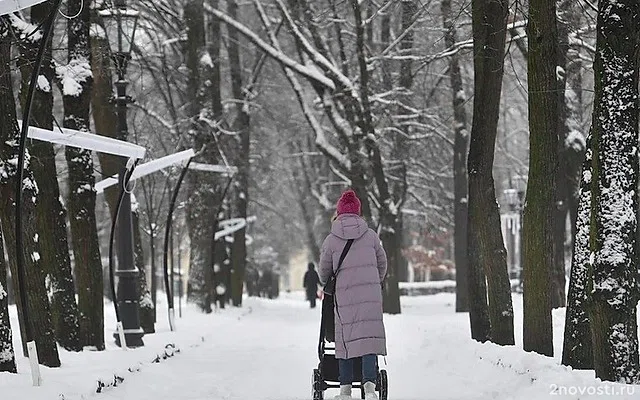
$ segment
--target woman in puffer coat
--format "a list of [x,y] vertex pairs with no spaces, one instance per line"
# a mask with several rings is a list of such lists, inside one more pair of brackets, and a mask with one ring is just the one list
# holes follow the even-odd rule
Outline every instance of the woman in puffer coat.
[[386,342],[382,308],[382,283],[387,270],[387,258],[378,235],[370,228],[361,216],[361,203],[354,191],[348,190],[342,194],[337,204],[336,216],[332,224],[331,232],[324,241],[321,254],[319,274],[321,282],[325,284],[336,269],[341,254],[348,240],[355,239],[337,274],[335,294],[335,331],[336,357],[339,363],[340,393],[335,399],[344,400],[351,398],[351,386],[353,374],[353,358],[362,357],[362,374],[366,400],[376,400],[375,386],[377,367],[377,355],[386,355]]

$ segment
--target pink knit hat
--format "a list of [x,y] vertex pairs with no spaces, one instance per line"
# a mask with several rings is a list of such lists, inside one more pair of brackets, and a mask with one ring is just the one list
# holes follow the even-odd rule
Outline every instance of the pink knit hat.
[[355,192],[353,190],[349,189],[342,194],[337,204],[337,215],[346,214],[355,214],[360,215],[361,211],[361,203]]

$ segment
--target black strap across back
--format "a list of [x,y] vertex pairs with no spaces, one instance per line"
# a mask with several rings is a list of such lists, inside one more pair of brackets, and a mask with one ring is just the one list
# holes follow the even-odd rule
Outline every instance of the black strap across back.
[[[331,297],[331,310],[333,311],[333,296],[329,296],[325,294],[323,301],[321,321],[320,328],[320,334],[318,346],[318,355],[321,361],[323,353],[322,346],[323,341],[325,338],[325,311],[329,307],[325,308],[325,303],[329,302],[328,297]],[[348,252],[354,241],[354,239],[349,239],[345,245],[339,259],[338,264],[336,270],[329,279],[330,280],[337,277],[338,272],[341,267]],[[331,311],[331,321],[327,321],[328,325],[334,326],[333,313]]]

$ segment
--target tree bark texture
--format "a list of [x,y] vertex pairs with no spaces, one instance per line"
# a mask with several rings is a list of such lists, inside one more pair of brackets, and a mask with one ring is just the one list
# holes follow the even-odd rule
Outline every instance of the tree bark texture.
[[569,0],[556,0],[557,8],[557,30],[558,36],[556,77],[558,82],[557,119],[556,127],[558,138],[558,168],[556,174],[556,203],[554,219],[554,265],[551,282],[551,308],[566,307],[566,295],[565,291],[566,281],[565,252],[565,242],[567,238],[566,224],[568,215],[573,226],[573,220],[576,210],[571,210],[572,205],[577,207],[577,203],[573,200],[578,189],[577,187],[580,164],[576,155],[582,156],[584,148],[576,145],[573,135],[578,134],[581,140],[582,136],[575,128],[574,114],[572,115],[568,96],[573,95],[573,91],[567,89],[571,73],[580,73],[573,69],[569,69],[569,65],[573,62],[570,58],[569,36],[571,31],[572,15],[571,11],[575,3]]
[[[308,169],[312,163],[305,160],[305,155],[301,155],[298,161],[291,169],[292,179],[297,200],[302,215],[306,238],[307,246],[310,251],[312,261],[318,264],[320,257],[320,247],[316,237],[315,220],[316,215],[312,206],[313,203],[308,195],[313,189],[309,176]],[[290,153],[305,153],[304,147],[299,146],[293,141],[289,146]],[[321,235],[325,232],[320,232]]]
[[[501,345],[514,345],[513,314],[510,283],[507,269],[506,254],[500,228],[500,217],[496,199],[494,182],[492,173],[503,75],[503,61],[505,45],[508,4],[507,0],[472,0],[474,50],[474,109],[468,161],[469,184],[468,239],[470,320],[473,339],[480,341],[490,340]],[[487,280],[488,304],[484,280],[486,275]]]
[[[453,96],[454,132],[455,132],[453,161],[454,183],[454,256],[456,272],[456,312],[469,312],[468,268],[467,233],[468,194],[467,163],[467,157],[469,142],[468,124],[465,107],[467,99],[462,82],[462,73],[459,61],[459,55],[456,51],[449,59],[449,66],[448,73]],[[445,34],[444,38],[446,48],[452,48],[457,41],[456,26],[452,18],[451,0],[443,0],[441,4]]]
[[554,226],[554,216],[558,215],[557,208],[556,185],[558,165],[558,151],[559,147],[556,127],[558,120],[558,86],[556,77],[557,37],[555,0],[530,0],[528,34],[528,71],[530,154],[529,171],[523,220],[523,272],[524,276],[523,303],[524,310],[523,327],[524,350],[537,352],[549,356],[553,356],[553,332],[551,310],[552,271],[554,270]]
[[[557,4],[559,43],[558,65],[562,75],[560,96],[558,106],[558,126],[560,146],[559,155],[558,190],[558,197],[563,203],[556,221],[556,244],[564,243],[566,239],[566,228],[564,224],[568,213],[570,223],[572,240],[576,240],[578,211],[580,199],[581,174],[586,145],[581,126],[583,110],[582,91],[583,81],[582,76],[583,68],[580,50],[569,45],[569,35],[581,26],[582,11],[573,0],[559,0]],[[555,272],[558,279],[553,279],[555,299],[560,299],[560,302],[552,300],[552,307],[566,305],[565,297],[560,298],[564,293],[566,275],[560,276],[560,272],[567,272],[564,263],[564,251],[559,251],[556,247],[556,265]],[[572,242],[572,248],[575,252],[576,247]],[[577,365],[575,360],[570,365]],[[588,365],[592,365],[592,361],[588,361]],[[560,257],[562,257],[562,268]]]
[[560,100],[564,104],[559,106],[559,121],[558,129],[565,133],[558,138],[562,143],[561,160],[565,165],[565,179],[567,187],[566,198],[566,208],[569,214],[571,223],[571,238],[575,237],[577,213],[579,201],[579,193],[582,179],[581,175],[586,147],[586,133],[582,132],[581,125],[586,108],[583,101],[583,63],[580,53],[580,49],[569,45],[569,35],[581,27],[583,11],[573,0],[559,0],[558,5],[559,52],[558,64],[564,69],[562,82],[564,88]]
[[593,283],[591,287],[590,317],[593,346],[594,365],[596,376],[602,380],[632,383],[638,378],[639,366],[636,306],[638,302],[638,267],[637,263],[638,155],[638,54],[640,43],[640,3],[634,0],[600,0],[597,23],[596,56],[594,67],[595,97],[592,125],[594,151],[593,162],[594,179],[592,192],[591,243],[593,254]]
[[[184,13],[187,30],[187,40],[185,55],[188,72],[187,92],[189,96],[189,107],[188,111],[195,148],[202,151],[200,157],[203,162],[215,164],[218,148],[212,131],[199,118],[203,114],[215,121],[219,121],[221,110],[208,110],[207,98],[214,104],[221,103],[220,86],[219,75],[219,24],[212,23],[212,45],[218,53],[211,55],[213,66],[200,63],[207,50],[205,39],[205,26],[203,0],[190,0],[185,4]],[[219,188],[215,176],[205,172],[191,171],[188,176],[190,195],[187,205],[189,234],[191,243],[189,280],[188,285],[188,297],[204,312],[211,313],[216,287],[221,292],[228,292],[228,287],[222,282],[215,282],[222,271],[214,272],[214,264],[221,268],[228,266],[214,263],[212,248],[219,246],[213,244],[215,228],[217,201]],[[208,71],[212,74],[211,84],[208,88],[201,86]]]
[[[75,289],[70,260],[66,221],[66,211],[61,201],[53,146],[50,142],[34,141],[29,144],[32,157],[31,167],[38,189],[36,205],[36,222],[45,278],[51,308],[52,320],[57,342],[68,351],[82,351],[81,334],[79,324]],[[34,95],[30,125],[53,130],[53,95],[52,90],[55,77],[50,38],[40,71],[41,79]],[[22,45],[19,65],[21,73],[21,103],[24,108],[33,67],[33,61],[36,57],[40,41],[25,41]],[[31,20],[33,24],[42,24],[50,13],[51,3],[42,3],[31,8]]]
[[146,266],[142,241],[140,223],[139,204],[132,193],[131,197],[132,201],[132,219],[134,246],[134,263],[139,272],[137,293],[139,294],[140,318],[140,324],[145,334],[150,333],[155,333],[155,309],[147,281],[146,275]]
[[0,372],[5,372],[16,373],[17,371],[15,360],[15,354],[12,339],[12,332],[9,317],[8,305],[9,301],[7,290],[7,266],[4,254],[4,250],[2,230],[0,228]]
[[[104,316],[102,264],[95,215],[96,194],[95,189],[94,166],[91,151],[68,146],[64,149],[68,168],[69,194],[68,198],[72,244],[76,277],[78,281],[78,301],[84,345],[92,346],[99,350],[104,350]],[[74,0],[69,3],[69,11],[74,15],[83,10],[77,18],[68,20],[67,31],[69,45],[67,70],[63,81],[64,127],[82,131],[90,131],[90,109],[92,94],[92,75],[89,31],[90,23],[90,10],[82,4],[81,0]]]
[[[23,221],[23,249],[16,249],[15,240],[15,220],[16,216],[15,203],[17,196],[16,187],[19,134],[10,68],[11,58],[11,37],[6,28],[11,25],[7,20],[0,28],[0,98],[0,140],[0,216],[11,269],[21,330],[24,356],[27,355],[27,342],[24,329],[24,309],[28,311],[31,331],[38,350],[39,363],[51,367],[59,367],[60,363],[51,316],[50,307],[45,286],[40,249],[37,239],[35,203],[38,189],[29,166],[31,159],[30,153],[25,158],[25,170],[23,182],[23,203],[21,212]],[[22,251],[26,297],[27,304],[23,304],[17,279],[17,251]]]
[[[399,227],[399,210],[397,206],[401,204],[401,200],[393,198],[387,179],[383,165],[381,151],[377,141],[370,101],[370,74],[367,68],[364,25],[358,0],[351,0],[350,3],[353,10],[356,36],[356,51],[358,63],[360,86],[359,90],[360,102],[357,106],[359,117],[354,120],[359,129],[363,144],[367,154],[372,176],[378,193],[380,238],[387,255],[388,270],[383,286],[383,312],[391,314],[399,314],[401,310],[398,277],[401,255],[401,245]],[[358,195],[361,200],[367,198],[367,191]],[[406,41],[404,47],[409,46]]]
[[[223,193],[230,180],[236,177],[221,176],[211,176],[206,179],[213,184],[214,196],[210,196],[208,206],[215,219],[208,248],[214,253],[210,256],[213,264],[208,264],[206,278],[213,294],[213,299],[219,307],[224,308],[226,303],[231,300],[232,292],[232,255],[233,243],[229,243],[224,236],[213,243],[215,231],[219,230],[218,221],[231,217],[232,207],[233,202],[230,193]],[[209,22],[208,28],[210,40],[205,44],[213,61],[212,65],[204,66],[203,73],[207,76],[211,83],[206,92],[207,96],[207,108],[215,122],[231,129],[236,129],[228,126],[224,116],[224,110],[222,102],[221,53],[221,22],[213,17]],[[219,129],[214,129],[208,136],[202,136],[196,139],[196,145],[207,148],[203,155],[203,159],[212,164],[226,163],[221,156],[223,151],[231,152],[238,143],[222,134]],[[217,7],[220,0],[213,0],[209,3]],[[215,215],[219,208],[220,213]]]
[[[252,92],[244,93],[243,87],[242,66],[240,56],[240,47],[239,34],[235,28],[227,26],[230,40],[228,51],[232,90],[232,94],[235,101],[235,119],[232,125],[237,143],[235,143],[236,150],[235,154],[236,164],[238,171],[234,184],[235,191],[234,210],[236,217],[246,219],[249,195],[250,153],[250,136],[251,132],[249,108]],[[231,261],[231,291],[232,305],[237,306],[242,306],[242,297],[247,258],[246,237],[248,226],[235,232],[233,238]],[[232,18],[237,19],[238,7],[236,0],[227,0],[228,13]]]
[[592,268],[590,258],[590,241],[591,209],[591,193],[593,182],[592,178],[593,174],[592,158],[593,154],[591,136],[587,140],[588,145],[583,164],[582,176],[580,188],[580,200],[577,212],[576,231],[573,246],[573,251],[567,302],[562,359],[562,364],[577,369],[593,369],[593,352],[589,316],[588,312],[589,304],[589,295],[588,288],[591,284],[592,278]]

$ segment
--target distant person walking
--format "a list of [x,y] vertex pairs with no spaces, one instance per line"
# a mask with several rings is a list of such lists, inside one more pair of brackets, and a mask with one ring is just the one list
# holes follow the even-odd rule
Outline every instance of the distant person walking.
[[303,285],[305,289],[307,299],[310,303],[311,309],[316,307],[317,294],[318,286],[320,284],[320,280],[315,268],[313,261],[308,264],[308,269],[304,276],[304,280]]
[[[336,216],[332,224],[331,232],[323,243],[319,268],[320,281],[324,284],[336,272],[336,280],[334,300],[335,306],[334,318],[335,324],[335,354],[339,364],[340,395],[335,398],[342,400],[351,399],[351,391],[353,379],[353,360],[362,357],[362,379],[366,400],[376,400],[375,385],[377,377],[377,355],[387,355],[382,303],[382,283],[387,271],[387,258],[379,238],[375,231],[369,228],[366,222],[361,216],[361,203],[354,191],[348,190],[342,194],[337,204]],[[336,271],[342,251],[347,251],[340,269]],[[351,247],[346,246],[351,239]]]

